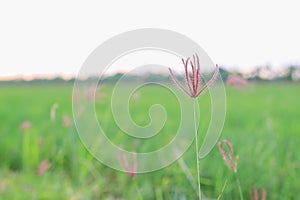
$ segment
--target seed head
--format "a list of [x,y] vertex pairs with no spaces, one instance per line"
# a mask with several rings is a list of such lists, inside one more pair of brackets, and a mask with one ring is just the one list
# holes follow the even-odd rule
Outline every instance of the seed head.
[[66,127],[70,127],[71,123],[71,121],[70,117],[69,117],[65,115],[64,117],[63,115],[62,123],[63,121],[63,126]]
[[31,128],[31,126],[32,126],[30,121],[25,121],[20,125],[19,129],[21,132],[25,132],[27,130]]
[[43,160],[39,165],[37,171],[37,175],[40,176],[46,172],[51,166],[51,165],[47,160]]
[[[197,54],[195,54],[194,56],[193,54],[193,59],[187,58],[185,61],[182,57],[183,66],[184,64],[185,75],[184,77],[186,86],[188,87],[188,90],[182,86],[176,78],[171,69],[169,68],[170,75],[172,80],[176,85],[181,90],[187,95],[192,98],[196,98],[200,95],[210,86],[214,83],[217,78],[218,72],[219,74],[219,69],[218,65],[216,65],[216,69],[214,74],[212,78],[200,89],[201,83],[202,85],[202,80],[200,70],[200,65],[199,58]],[[188,70],[188,69],[189,65],[191,69],[191,77]]]
[[259,196],[257,188],[253,188],[249,190],[249,192],[250,200],[266,200],[267,193],[265,188],[262,188],[261,190],[260,199]]
[[130,164],[129,158],[127,154],[119,155],[118,158],[119,163],[121,167],[127,174],[130,178],[134,178],[136,176],[137,170],[137,157],[135,151],[133,154],[133,162],[132,166],[130,166],[129,162]]
[[225,163],[228,167],[230,169],[236,173],[237,171],[237,166],[238,156],[235,156],[234,158],[234,151],[232,145],[228,140],[226,140],[222,141],[226,144],[229,150],[229,154],[226,153],[224,148],[222,142],[218,142],[218,144],[219,150]]

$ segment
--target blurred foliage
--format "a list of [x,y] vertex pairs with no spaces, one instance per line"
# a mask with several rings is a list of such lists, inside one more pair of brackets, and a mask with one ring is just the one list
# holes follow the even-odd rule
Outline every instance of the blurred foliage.
[[[137,175],[135,179],[131,179],[125,174],[106,167],[89,154],[80,141],[73,123],[70,127],[64,127],[62,120],[65,115],[72,117],[72,84],[55,84],[29,85],[17,84],[8,86],[4,85],[0,86],[0,199],[195,199],[197,195],[183,171],[176,162],[168,167],[155,172]],[[300,155],[300,126],[299,121],[300,109],[299,105],[300,93],[300,85],[295,83],[259,83],[241,91],[234,88],[227,88],[227,117],[220,140],[225,138],[231,141],[236,153],[240,158],[238,162],[238,171],[244,196],[248,198],[248,190],[254,187],[267,189],[267,199],[299,199],[298,189],[300,188],[300,182],[298,178],[300,163],[299,159]],[[221,190],[226,179],[228,183],[222,199],[238,199],[238,191],[234,179],[234,175],[224,164],[216,146],[209,155],[201,161],[201,182],[204,195],[215,199]],[[158,98],[156,89],[149,87],[139,93],[142,94],[138,108],[133,113],[133,118],[142,124],[149,119],[141,117],[138,111],[144,112],[148,110],[150,105],[158,101],[167,106],[167,111],[177,110],[177,104],[170,104],[170,99],[166,97]],[[205,93],[199,100],[201,115],[206,117],[201,118],[199,129],[200,141],[208,127],[210,118],[210,101],[209,93]],[[189,169],[192,176],[196,178],[196,172],[194,146],[191,147],[182,158]],[[39,177],[36,173],[39,163],[47,159],[51,164],[51,168]],[[50,108],[55,102],[59,105],[54,122],[50,120]],[[19,126],[26,120],[30,121],[32,125],[29,129],[23,132],[19,130]],[[106,128],[112,132],[111,138],[117,142],[117,138],[113,137],[115,128],[113,123],[109,123]],[[109,98],[101,104],[96,105],[100,112],[106,106],[110,106]],[[103,91],[109,95],[113,89],[108,84]],[[175,124],[168,126],[166,132],[174,132]],[[162,140],[155,140],[158,148],[161,144]],[[107,122],[111,121],[110,116],[106,114]]]

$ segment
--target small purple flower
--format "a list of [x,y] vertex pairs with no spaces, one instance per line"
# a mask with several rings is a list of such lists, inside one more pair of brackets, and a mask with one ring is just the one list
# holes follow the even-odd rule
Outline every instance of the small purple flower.
[[[189,58],[188,57],[185,61],[182,57],[183,66],[184,64],[185,74],[185,82],[188,88],[188,90],[183,87],[176,78],[171,69],[169,67],[169,73],[170,71],[171,78],[176,85],[178,87],[187,95],[192,98],[196,98],[200,95],[210,86],[214,83],[217,78],[218,72],[219,74],[219,69],[218,65],[216,65],[216,69],[214,74],[212,78],[204,85],[202,89],[200,89],[200,87],[202,83],[202,79],[200,71],[200,67],[199,58],[197,54],[196,54],[194,55],[193,56],[193,60]],[[188,66],[190,66],[192,71],[191,77],[188,70]]]

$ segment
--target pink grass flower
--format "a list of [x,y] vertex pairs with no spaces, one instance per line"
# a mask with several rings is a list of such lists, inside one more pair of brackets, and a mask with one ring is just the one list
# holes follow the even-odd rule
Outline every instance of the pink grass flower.
[[249,192],[250,200],[266,200],[267,193],[265,189],[266,188],[262,188],[261,190],[260,199],[259,196],[257,188],[252,188],[254,189],[250,189]]
[[88,101],[92,101],[95,96],[95,100],[99,103],[103,103],[102,101],[107,95],[101,92],[101,90],[105,87],[102,85],[95,85],[97,84],[90,86],[87,92],[86,96],[86,100]]
[[228,167],[230,169],[234,172],[237,173],[237,166],[238,156],[235,156],[234,158],[234,151],[232,145],[228,140],[227,140],[222,141],[226,144],[229,150],[229,152],[228,154],[226,153],[224,148],[222,142],[218,142],[218,144],[219,150],[225,163]]
[[32,126],[30,121],[23,121],[25,122],[21,122],[23,123],[21,124],[19,129],[21,132],[25,132],[27,130],[31,128],[31,126]]
[[67,115],[63,116],[63,126],[66,127],[70,127],[71,123],[71,119],[67,116],[65,116]]
[[[212,78],[200,89],[200,87],[202,83],[202,79],[200,71],[200,65],[199,58],[197,54],[195,54],[194,56],[193,54],[193,59],[187,58],[185,61],[182,57],[183,66],[184,64],[185,75],[184,80],[185,78],[185,83],[188,89],[184,88],[179,82],[176,78],[171,69],[169,68],[170,75],[172,80],[176,85],[179,88],[187,95],[192,98],[196,98],[200,95],[210,86],[214,83],[217,78],[218,72],[219,74],[219,69],[218,65],[216,65],[216,69]],[[191,76],[188,70],[189,65],[191,69]]]
[[133,163],[131,167],[130,162],[130,161],[127,154],[119,155],[118,158],[119,163],[121,167],[127,174],[130,178],[134,178],[136,176],[138,164],[137,166],[137,157],[135,151],[133,154],[133,161],[132,159]]
[[37,175],[40,176],[46,172],[51,166],[51,165],[47,160],[43,160],[39,165],[37,171]]
[[56,111],[58,107],[58,105],[59,104],[55,103],[51,106],[50,113],[50,119],[51,121],[55,121],[56,117]]
[[227,85],[231,87],[238,88],[236,89],[241,89],[246,86],[248,85],[248,81],[242,77],[237,75],[231,75],[227,78],[226,85]]

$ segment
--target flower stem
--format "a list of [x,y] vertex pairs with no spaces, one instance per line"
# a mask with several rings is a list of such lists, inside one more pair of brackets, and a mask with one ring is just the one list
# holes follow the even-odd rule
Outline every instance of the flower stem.
[[194,103],[194,117],[195,133],[195,145],[196,153],[197,169],[197,174],[198,184],[198,188],[199,200],[201,200],[201,194],[200,177],[200,170],[199,153],[198,142],[197,125],[198,124],[197,121],[196,111],[198,107],[197,106],[197,102],[198,104],[197,98],[195,98]]
[[238,187],[240,198],[242,200],[243,200],[243,196],[241,187],[237,172],[235,174],[236,180]]
[[219,194],[219,195],[217,199],[218,200],[220,200],[222,196],[227,185],[227,179],[226,179],[221,191]]
[[189,181],[191,185],[195,192],[196,194],[198,191],[198,186],[197,186],[193,176],[190,172],[187,165],[186,164],[183,158],[182,157],[178,159],[178,162],[180,167],[184,173],[186,177]]
[[143,200],[143,197],[136,182],[136,180],[133,180],[135,188],[139,197],[139,200]]

